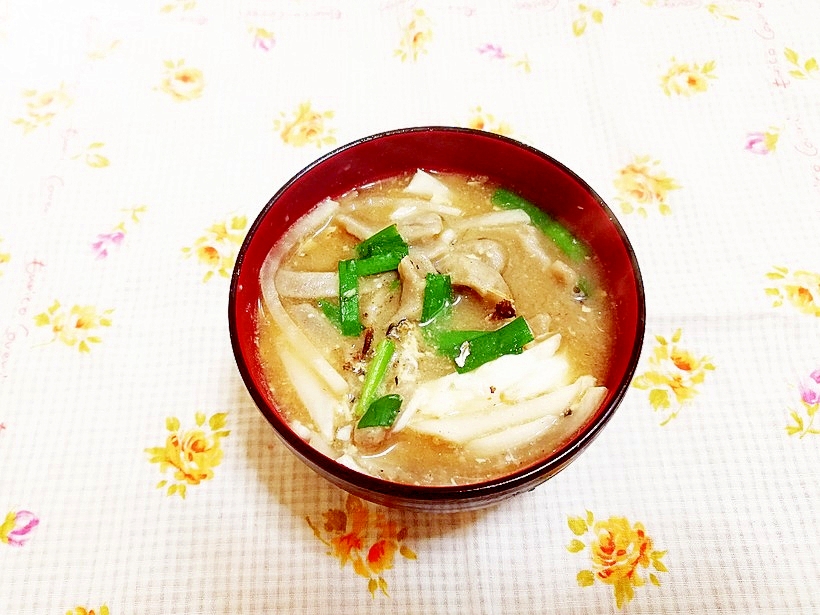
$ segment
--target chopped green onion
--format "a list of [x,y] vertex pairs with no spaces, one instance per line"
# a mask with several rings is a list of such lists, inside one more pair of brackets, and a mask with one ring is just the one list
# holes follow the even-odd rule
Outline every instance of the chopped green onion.
[[520,354],[523,350],[523,346],[534,339],[533,335],[528,325],[523,317],[518,317],[496,330],[485,332],[462,342],[458,350],[458,355],[454,360],[457,372],[462,373],[469,372],[486,363],[508,354]]
[[395,419],[399,412],[402,402],[402,398],[396,394],[390,394],[381,397],[372,402],[357,424],[357,428],[378,427],[391,427]]
[[319,306],[330,321],[338,327],[345,336],[358,336],[363,329],[359,314],[358,278],[388,271],[395,270],[403,257],[409,253],[408,245],[402,238],[394,224],[373,235],[356,246],[356,252],[360,258],[343,260],[338,262],[339,282],[339,307],[325,301],[320,301]]
[[426,276],[426,282],[423,297],[421,320],[422,323],[428,323],[438,316],[441,312],[451,305],[453,300],[453,294],[450,276],[445,274],[428,273]]
[[357,254],[360,259],[365,259],[376,254],[381,254],[394,253],[403,249],[406,256],[408,247],[406,243],[399,233],[395,224],[385,228],[359,243],[356,247]]
[[541,209],[514,193],[499,187],[491,197],[491,201],[494,205],[503,209],[520,209],[526,212],[530,218],[531,222],[549,238],[573,261],[581,261],[588,255],[588,248],[580,241],[566,228]]
[[387,338],[383,338],[377,345],[374,351],[374,354],[367,368],[362,388],[355,410],[356,416],[362,416],[377,397],[379,388],[385,377],[392,358],[395,351],[395,345],[393,341]]
[[435,347],[437,352],[441,355],[446,356],[454,360],[460,355],[462,344],[488,332],[487,331],[477,330],[433,330],[427,339]]
[[397,269],[401,259],[409,254],[409,246],[400,235],[395,224],[393,224],[374,234],[357,245],[356,250],[358,256],[357,263],[357,272],[360,277],[376,274]]
[[339,303],[341,330],[344,336],[358,336],[363,329],[359,316],[358,273],[355,259],[338,261],[339,283]]
[[340,307],[334,303],[321,299],[316,302],[318,306],[327,318],[337,329],[342,330],[341,313]]
[[397,249],[396,251],[383,253],[377,253],[365,258],[357,259],[356,263],[357,274],[362,277],[384,272],[396,270],[403,257],[407,255],[408,251]]

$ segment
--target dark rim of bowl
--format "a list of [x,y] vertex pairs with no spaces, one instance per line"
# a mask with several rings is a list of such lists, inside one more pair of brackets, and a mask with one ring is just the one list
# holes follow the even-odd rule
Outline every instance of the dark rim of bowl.
[[[237,255],[230,284],[228,314],[231,343],[239,371],[253,400],[284,443],[316,471],[328,473],[336,479],[337,484],[358,493],[373,493],[379,500],[411,503],[439,503],[491,500],[498,496],[529,490],[559,472],[590,444],[612,417],[626,393],[636,370],[643,344],[646,317],[645,294],[641,273],[633,247],[620,223],[604,200],[576,173],[546,153],[509,137],[475,129],[433,125],[395,129],[359,138],[322,155],[299,171],[279,189],[260,212],[251,226]],[[637,318],[635,335],[626,370],[607,406],[598,412],[595,418],[577,431],[575,435],[547,457],[506,475],[477,483],[432,486],[393,482],[355,471],[322,454],[296,434],[257,388],[243,355],[236,328],[237,285],[245,254],[258,228],[279,198],[295,183],[325,161],[361,144],[394,135],[424,132],[461,133],[499,141],[521,148],[555,166],[568,175],[587,192],[604,212],[617,232],[630,260],[637,296]]]

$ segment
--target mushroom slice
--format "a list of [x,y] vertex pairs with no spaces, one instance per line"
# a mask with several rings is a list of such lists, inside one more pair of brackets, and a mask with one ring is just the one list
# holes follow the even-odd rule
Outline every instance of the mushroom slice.
[[401,260],[398,266],[398,272],[402,285],[402,289],[399,308],[393,318],[393,322],[398,322],[404,319],[419,320],[421,316],[426,278],[427,273],[436,273],[436,269],[430,260],[422,253],[410,247],[409,254]]
[[344,230],[353,236],[360,240],[366,239],[376,233],[379,229],[370,224],[361,220],[354,215],[347,213],[339,213],[335,218],[335,222]]
[[445,274],[449,274],[453,285],[471,288],[483,298],[496,304],[502,301],[513,302],[513,296],[507,284],[502,276],[498,271],[478,257],[459,252],[454,252],[444,256],[436,264],[439,271]]
[[570,288],[577,284],[579,279],[579,274],[571,267],[562,261],[560,260],[556,260],[549,266],[549,271],[558,283]]
[[478,238],[459,242],[456,246],[456,250],[479,259],[492,267],[498,272],[502,272],[507,264],[508,258],[507,253],[502,244],[495,240],[487,238]]
[[399,233],[406,242],[415,242],[427,240],[435,237],[440,234],[443,228],[443,222],[439,213],[420,211],[403,218],[397,222],[397,228]]

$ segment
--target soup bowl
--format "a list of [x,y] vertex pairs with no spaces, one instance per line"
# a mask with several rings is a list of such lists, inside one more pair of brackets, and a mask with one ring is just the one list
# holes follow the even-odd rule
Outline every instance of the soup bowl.
[[[231,280],[229,299],[229,331],[237,366],[250,396],[283,442],[300,460],[330,482],[348,492],[377,504],[429,512],[461,511],[489,506],[542,484],[577,458],[607,425],[627,391],[639,360],[645,328],[645,301],[641,275],[634,251],[621,225],[599,195],[575,173],[545,153],[507,137],[481,131],[453,127],[429,126],[398,129],[362,138],[330,152],[300,171],[274,194],[253,223],[238,254]],[[394,482],[361,473],[330,458],[309,444],[286,420],[286,414],[271,393],[257,342],[259,310],[262,300],[260,272],[271,248],[293,223],[324,199],[337,197],[355,188],[417,169],[486,177],[540,207],[584,242],[599,258],[603,269],[601,282],[615,307],[615,343],[605,380],[606,397],[591,417],[559,446],[541,458],[506,475],[471,484],[428,486]]]

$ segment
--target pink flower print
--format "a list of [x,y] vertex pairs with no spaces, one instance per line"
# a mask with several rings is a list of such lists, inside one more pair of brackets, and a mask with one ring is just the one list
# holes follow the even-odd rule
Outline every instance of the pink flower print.
[[22,510],[17,512],[12,511],[8,513],[4,521],[0,526],[0,541],[13,546],[23,546],[30,537],[30,533],[39,523],[39,519],[31,512],[26,510]]
[[274,33],[262,27],[251,27],[249,29],[254,38],[252,44],[253,48],[267,52],[271,50],[275,45],[276,41]]
[[98,260],[106,258],[109,253],[109,248],[121,245],[125,237],[125,233],[121,230],[117,230],[109,233],[101,233],[97,235],[96,241],[92,243],[92,249],[95,253]]
[[762,155],[767,155],[769,151],[765,144],[765,138],[763,133],[759,132],[755,132],[747,134],[747,142],[745,148],[749,152]]
[[806,405],[813,406],[820,403],[820,369],[817,369],[810,374],[808,379],[801,382],[799,386],[801,398]]
[[775,126],[767,131],[748,132],[745,148],[745,150],[758,155],[766,155],[775,151],[779,137],[779,131]]
[[478,48],[479,54],[495,59],[504,59],[506,55],[501,47],[490,43],[485,43]]
[[272,41],[261,37],[256,37],[253,43],[253,47],[264,51],[268,51],[273,47]]

